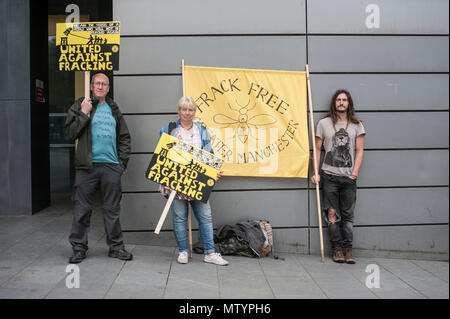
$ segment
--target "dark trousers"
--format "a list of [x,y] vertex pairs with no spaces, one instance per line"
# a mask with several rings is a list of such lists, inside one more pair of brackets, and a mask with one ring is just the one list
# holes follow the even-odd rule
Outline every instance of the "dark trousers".
[[[346,176],[336,176],[327,174],[322,171],[321,178],[322,183],[323,205],[322,210],[323,216],[328,226],[331,244],[333,249],[338,248],[352,248],[353,242],[353,225],[354,211],[356,200],[356,192],[357,188],[356,184],[356,180],[353,180]],[[333,223],[328,220],[328,209],[333,208],[336,212],[336,222]]]
[[106,242],[112,251],[124,248],[123,239],[119,218],[120,212],[120,202],[122,194],[121,189],[121,183],[122,169],[120,165],[116,164],[93,164],[93,169],[77,169],[76,171],[73,196],[75,205],[74,214],[71,232],[69,239],[74,251],[84,250],[85,252],[88,248],[88,233],[90,226],[90,220],[92,212],[92,206],[95,196],[95,192],[99,187],[102,204],[101,208],[103,216],[106,235]]

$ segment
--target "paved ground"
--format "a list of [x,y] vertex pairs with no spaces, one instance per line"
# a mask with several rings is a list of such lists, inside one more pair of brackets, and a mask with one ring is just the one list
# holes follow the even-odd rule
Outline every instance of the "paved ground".
[[[336,264],[327,257],[325,263],[320,263],[320,256],[289,254],[278,254],[285,260],[276,260],[269,257],[258,259],[234,256],[225,256],[230,262],[230,266],[222,267],[204,263],[201,256],[195,254],[189,264],[181,265],[176,262],[176,248],[172,246],[157,246],[143,245],[135,233],[125,233],[126,248],[134,253],[134,260],[127,262],[107,257],[107,250],[101,217],[93,213],[88,258],[79,265],[80,287],[68,289],[66,282],[74,284],[74,269],[67,269],[71,249],[67,240],[72,216],[67,199],[57,198],[52,207],[32,216],[0,217],[0,299],[59,298],[146,298],[159,299],[293,299],[303,298],[326,299],[344,298],[369,299],[410,299],[449,298],[449,262],[372,258],[359,258],[356,265]],[[377,270],[379,271],[379,288],[375,287]]]

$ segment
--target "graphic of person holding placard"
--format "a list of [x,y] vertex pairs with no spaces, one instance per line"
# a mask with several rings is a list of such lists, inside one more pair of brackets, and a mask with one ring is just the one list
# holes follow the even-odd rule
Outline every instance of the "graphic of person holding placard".
[[[189,243],[187,227],[188,205],[190,203],[199,225],[200,238],[203,245],[204,254],[204,262],[211,263],[218,265],[228,265],[228,263],[220,254],[215,251],[213,233],[213,227],[211,209],[209,201],[205,203],[189,198],[185,195],[178,193],[172,203],[171,208],[173,219],[174,232],[179,250],[178,263],[183,264],[188,263]],[[206,128],[199,122],[193,122],[196,111],[196,106],[192,97],[187,96],[181,98],[178,103],[178,109],[179,119],[173,126],[167,125],[160,130],[160,136],[164,133],[171,135],[187,143],[207,151],[213,153],[210,136]],[[167,196],[173,191],[169,188],[160,186],[160,191],[163,195]],[[221,178],[222,172],[218,172],[217,178]]]
[[356,199],[356,186],[357,178],[363,159],[365,131],[361,121],[355,116],[353,101],[349,92],[345,90],[337,90],[331,99],[329,113],[319,121],[315,135],[315,143],[317,158],[315,165],[319,165],[322,145],[325,150],[325,154],[320,176],[312,176],[311,181],[316,184],[322,181],[323,186],[322,191],[323,197],[322,214],[328,225],[333,254],[332,258],[334,262],[354,264],[356,261],[352,254],[353,236],[353,222]]
[[85,259],[88,248],[88,234],[95,192],[99,189],[102,202],[102,210],[106,235],[106,241],[109,248],[108,256],[124,260],[129,260],[133,258],[132,254],[125,250],[120,222],[121,178],[127,166],[131,151],[131,137],[126,123],[118,106],[111,98],[107,97],[109,90],[109,78],[104,74],[98,73],[93,76],[90,86],[92,97],[79,98],[69,109],[65,124],[66,133],[75,143],[75,165],[76,171],[73,196],[75,205],[73,222],[69,240],[72,246],[73,254],[69,259],[69,263],[78,263]]

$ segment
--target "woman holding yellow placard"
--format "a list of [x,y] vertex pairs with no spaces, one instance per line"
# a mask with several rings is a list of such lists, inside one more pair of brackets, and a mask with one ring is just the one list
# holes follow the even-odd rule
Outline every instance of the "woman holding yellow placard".
[[[172,203],[171,208],[173,219],[174,234],[176,238],[179,251],[179,255],[177,261],[182,264],[188,263],[189,244],[187,227],[188,205],[190,203],[199,225],[200,238],[203,245],[204,255],[204,261],[218,265],[228,265],[228,263],[220,254],[216,252],[214,247],[213,228],[211,209],[209,202],[205,203],[189,198],[185,195],[178,193]],[[163,127],[160,131],[160,136],[164,133],[171,135],[187,143],[207,151],[213,153],[210,136],[206,128],[200,122],[194,121],[196,110],[196,106],[192,97],[186,96],[180,99],[178,103],[178,109],[179,119],[176,123]],[[166,196],[173,191],[169,188],[160,186],[161,193]],[[218,172],[217,178],[221,178],[222,172]]]

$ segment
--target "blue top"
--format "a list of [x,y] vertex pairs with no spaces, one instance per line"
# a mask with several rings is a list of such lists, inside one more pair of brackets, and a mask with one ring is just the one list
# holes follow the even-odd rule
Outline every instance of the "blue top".
[[91,122],[92,142],[92,163],[112,163],[119,164],[118,160],[116,142],[116,121],[112,114],[111,108],[107,102],[98,105]]

